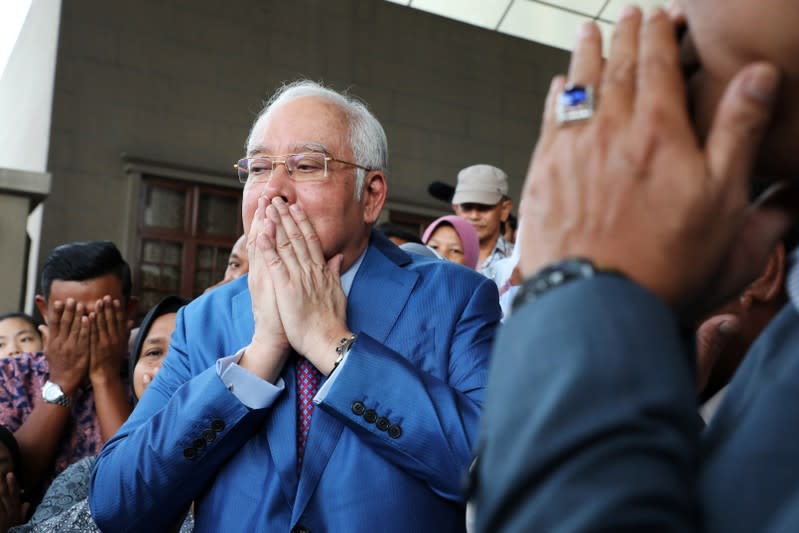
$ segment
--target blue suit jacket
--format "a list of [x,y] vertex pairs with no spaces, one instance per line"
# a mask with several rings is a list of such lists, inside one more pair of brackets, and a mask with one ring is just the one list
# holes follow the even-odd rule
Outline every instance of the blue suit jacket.
[[711,425],[703,431],[696,413],[693,336],[682,336],[670,310],[654,296],[631,282],[609,276],[566,285],[515,312],[498,339],[486,400],[476,503],[479,531],[696,531],[741,532],[764,531],[770,527],[799,532],[799,474],[799,316],[792,305],[786,306],[752,348],[734,378]]
[[[282,374],[287,388],[270,408],[250,411],[224,385],[216,372],[215,361],[249,344],[254,329],[246,278],[223,286],[194,301],[179,314],[168,358],[126,424],[104,448],[92,473],[91,510],[100,528],[109,531],[162,530],[174,523],[194,500],[196,524],[199,531],[287,531],[299,525],[313,532],[328,531],[458,531],[463,529],[462,481],[473,451],[492,341],[499,314],[496,286],[489,280],[458,265],[409,255],[375,233],[355,279],[348,299],[347,326],[359,335],[323,402],[314,411],[301,476],[296,473],[296,391],[293,365],[287,364]],[[401,432],[382,430],[366,420],[356,402],[388,419]]]

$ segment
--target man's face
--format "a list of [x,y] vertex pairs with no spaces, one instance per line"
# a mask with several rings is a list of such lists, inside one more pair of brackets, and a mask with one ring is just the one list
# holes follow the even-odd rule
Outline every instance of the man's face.
[[[329,259],[339,252],[344,253],[343,270],[352,264],[368,241],[369,227],[377,218],[385,198],[385,180],[380,172],[368,172],[360,201],[355,200],[356,173],[354,167],[331,161],[328,165],[328,178],[319,180],[295,182],[289,175],[284,165],[278,165],[268,180],[245,184],[242,208],[245,231],[249,232],[259,197],[264,196],[269,203],[275,196],[281,196],[290,204],[298,203],[307,215],[319,238],[325,257]],[[355,163],[349,140],[349,127],[344,113],[329,101],[315,97],[301,97],[282,104],[273,109],[256,125],[248,155],[284,155],[306,151],[308,145],[322,148],[333,158]]]
[[748,63],[759,60],[766,60],[777,65],[782,74],[781,89],[770,128],[763,145],[756,171],[765,177],[794,178],[799,174],[799,152],[796,148],[796,140],[799,133],[799,100],[796,96],[799,90],[799,41],[796,37],[796,23],[799,19],[799,2],[794,0],[682,0],[688,24],[688,34],[682,43],[683,61],[687,67],[686,71],[689,98],[700,135],[704,138],[710,127],[712,117],[726,85],[735,73]]
[[498,237],[500,233],[501,223],[507,220],[511,210],[512,204],[509,200],[503,200],[495,205],[489,205],[473,203],[453,204],[453,208],[456,214],[470,223],[475,229],[481,244],[485,242],[490,241]]
[[[37,296],[36,303],[42,316],[47,318],[47,307],[56,301],[66,302],[68,298],[72,298],[77,303],[82,303],[84,307],[84,315],[94,311],[96,302],[108,294],[112,300],[118,299],[124,307],[128,305],[123,295],[121,281],[115,274],[108,274],[100,277],[84,281],[71,281],[55,280],[51,283],[49,299],[45,302],[43,298]],[[132,312],[129,305],[128,312]],[[131,302],[134,306],[136,302]]]
[[246,245],[246,236],[242,235],[237,241],[231,251],[223,280],[226,282],[231,281],[248,273],[249,269],[248,251]]

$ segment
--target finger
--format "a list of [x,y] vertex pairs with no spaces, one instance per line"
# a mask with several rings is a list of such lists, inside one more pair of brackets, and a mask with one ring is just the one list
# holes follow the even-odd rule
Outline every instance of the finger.
[[300,267],[299,261],[293,247],[282,221],[280,214],[276,206],[270,204],[266,210],[268,220],[274,224],[274,249],[279,256],[288,272],[297,272]]
[[689,125],[685,97],[685,89],[679,57],[679,51],[675,31],[675,26],[663,9],[658,7],[652,10],[641,27],[639,39],[639,54],[636,75],[637,86],[635,107],[643,120],[648,122],[655,121],[660,125],[667,119],[677,127],[687,129]]
[[92,337],[97,337],[98,342],[104,343],[108,343],[108,326],[106,308],[106,302],[103,300],[98,300],[95,305],[95,312],[91,318],[93,331]]
[[[70,324],[69,333],[70,338],[75,338],[78,334],[81,326],[81,322],[85,312],[85,308],[82,302],[80,302],[74,305],[74,311],[72,315],[72,320]],[[67,308],[68,311],[68,305]]]
[[696,363],[697,369],[697,389],[701,392],[705,387],[714,367],[735,335],[739,331],[741,326],[740,320],[735,314],[721,314],[713,317],[702,323],[696,335],[697,359]]
[[42,338],[42,345],[46,347],[48,343],[50,338],[50,328],[46,325],[39,325],[37,329],[40,333]]
[[75,317],[75,300],[69,297],[64,303],[63,311],[61,314],[59,324],[59,333],[61,337],[68,337],[71,332],[73,321]]
[[303,232],[295,221],[291,213],[288,205],[279,196],[273,199],[272,204],[277,210],[280,217],[280,222],[292,247],[298,261],[300,265],[308,266],[312,259],[311,258],[308,246]]
[[706,156],[711,175],[719,187],[731,188],[737,195],[736,201],[747,201],[750,172],[757,155],[760,143],[771,115],[779,78],[778,70],[772,65],[762,62],[750,65],[737,74],[727,87],[718,106],[706,144]]
[[602,103],[601,111],[615,114],[631,112],[635,95],[636,65],[638,58],[638,42],[641,20],[641,10],[635,6],[627,6],[624,10],[615,27],[611,42],[610,51],[603,75],[601,87]]
[[89,341],[89,354],[95,354],[99,343],[98,340],[98,335],[99,335],[96,315],[97,314],[93,313],[89,315]]
[[677,26],[681,26],[686,24],[687,20],[686,14],[684,8],[681,3],[676,0],[670,0],[666,8],[667,13],[671,19]]
[[85,350],[89,349],[90,322],[89,317],[82,315],[79,321],[80,325],[77,336],[78,340],[78,345]]
[[541,132],[538,146],[542,146],[548,143],[554,133],[558,131],[559,125],[557,121],[557,107],[560,96],[563,91],[566,84],[566,78],[560,75],[553,78],[545,101]]
[[106,296],[104,299],[104,303],[103,308],[106,327],[106,334],[109,342],[115,346],[119,344],[122,333],[121,314],[119,300],[114,300],[112,301],[110,296]]
[[56,299],[48,308],[47,325],[49,332],[52,336],[54,338],[59,335],[61,327],[61,322],[64,309],[64,302]]
[[256,211],[255,211],[251,225],[247,237],[247,247],[251,257],[255,249],[257,236],[262,227],[263,221],[265,215],[264,211],[266,202],[266,198],[262,196],[258,198]]
[[6,477],[6,482],[8,486],[8,490],[11,497],[14,502],[18,507],[19,501],[20,488],[16,477],[13,472],[9,472]]
[[579,30],[576,44],[571,59],[568,78],[570,84],[597,87],[601,76],[603,60],[602,55],[602,41],[601,34],[597,25],[592,21],[583,24]]
[[341,267],[343,260],[343,254],[338,254],[330,259],[327,263],[328,268],[337,278],[340,277]]
[[273,286],[277,285],[286,286],[290,280],[286,266],[277,251],[274,239],[269,233],[274,230],[274,223],[268,218],[265,223],[264,231],[260,232],[257,238],[256,245],[258,253],[262,254],[266,263],[268,275]]
[[320,265],[325,263],[324,253],[318,236],[306,214],[300,205],[295,203],[291,205],[289,209],[293,218],[303,235],[311,260],[315,263]]
[[114,320],[116,341],[120,342],[128,336],[130,326],[127,325],[129,321],[128,321],[120,300],[116,299],[112,301],[113,309],[113,316]]

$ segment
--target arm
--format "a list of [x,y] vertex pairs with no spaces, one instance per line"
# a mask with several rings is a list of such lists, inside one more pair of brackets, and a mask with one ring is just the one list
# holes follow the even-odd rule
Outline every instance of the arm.
[[261,426],[267,415],[268,409],[249,410],[222,383],[212,360],[207,361],[208,370],[196,370],[203,356],[188,341],[184,308],[179,313],[168,356],[162,368],[139,402],[128,420],[105,446],[93,470],[90,485],[90,505],[93,517],[101,529],[110,531],[165,530],[179,521],[191,502],[200,495],[219,469]]
[[[437,377],[418,368],[404,357],[422,354],[398,354],[362,333],[353,344],[347,360],[323,395],[319,407],[342,419],[389,461],[416,476],[442,496],[457,501],[462,501],[462,481],[470,461],[477,426],[491,343],[500,315],[496,285],[483,277],[478,284],[471,279],[457,276],[468,285],[451,290],[469,291],[466,295],[451,298],[463,305],[460,318],[445,323],[453,335],[437,353],[424,354],[425,363],[434,364],[444,359],[450,366]],[[340,284],[341,254],[326,260],[312,225],[299,205],[289,206],[278,196],[265,211],[274,229],[262,248],[274,283],[277,303],[287,338],[294,349],[305,357],[324,375],[333,372],[337,341],[350,335],[346,322],[346,299]],[[388,420],[390,428],[379,429],[376,418],[371,422],[365,417],[367,408]],[[355,401],[363,404],[364,412],[354,406]]]
[[683,343],[671,311],[653,295],[628,281],[607,276],[563,286],[516,311],[505,327],[496,346],[485,411],[477,490],[478,531],[528,531],[532,529],[567,531],[624,530],[692,531],[698,528],[698,515],[694,498],[699,431],[696,414],[693,362],[688,343]]
[[[50,374],[50,380],[59,385],[70,399],[74,397],[81,381],[85,376],[88,363],[89,345],[89,318],[83,315],[83,306],[69,299],[66,303],[55,301],[48,308],[47,322],[50,330],[45,348]],[[24,462],[23,466],[25,488],[33,495],[38,494],[44,481],[51,470],[60,442],[60,438],[70,419],[71,412],[69,408],[44,402],[40,397],[41,392],[36,390],[32,393],[37,395],[33,410],[15,433]]]
[[[398,354],[365,334],[359,334],[343,367],[338,370],[331,386],[319,403],[319,407],[339,418],[387,460],[422,480],[435,492],[443,497],[459,502],[463,502],[463,483],[474,449],[488,367],[491,346],[499,316],[496,284],[485,278],[473,292],[456,323],[451,342],[445,380],[435,376],[408,360],[404,355],[424,358],[424,354]],[[383,430],[352,410],[356,400],[400,430],[400,435],[395,437],[394,430]]]

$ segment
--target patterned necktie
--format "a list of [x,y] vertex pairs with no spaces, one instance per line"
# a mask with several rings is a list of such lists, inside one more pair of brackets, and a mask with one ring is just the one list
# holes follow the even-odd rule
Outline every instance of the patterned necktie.
[[313,399],[319,389],[322,379],[322,374],[304,357],[298,356],[296,360],[297,396],[297,469],[298,475],[301,472],[306,442],[308,437],[314,405],[313,404]]

